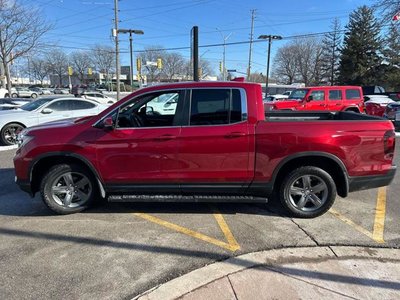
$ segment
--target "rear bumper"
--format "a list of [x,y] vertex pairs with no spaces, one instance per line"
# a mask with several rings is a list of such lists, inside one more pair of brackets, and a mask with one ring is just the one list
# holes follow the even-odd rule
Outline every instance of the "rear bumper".
[[383,175],[364,176],[354,177],[349,177],[349,192],[351,192],[368,189],[382,187],[380,186],[385,186],[389,185],[392,181],[395,175],[396,171],[396,166],[391,166],[393,167],[389,170],[387,174]]

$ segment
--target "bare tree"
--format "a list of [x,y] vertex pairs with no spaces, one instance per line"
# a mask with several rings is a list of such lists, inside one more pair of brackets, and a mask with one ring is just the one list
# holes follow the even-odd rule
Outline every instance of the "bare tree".
[[111,79],[113,74],[115,74],[115,51],[113,47],[104,45],[97,45],[92,48],[91,53],[91,60],[97,72],[99,72],[105,74],[106,82],[107,82]]
[[81,83],[84,83],[85,78],[88,73],[88,70],[92,65],[91,57],[88,52],[80,51],[75,51],[77,52],[72,52],[69,57],[71,58],[69,60],[74,72],[78,77]]
[[40,10],[29,6],[22,6],[18,1],[0,0],[0,59],[2,63],[7,81],[7,88],[11,93],[11,81],[9,69],[9,64],[14,60],[25,55],[40,45],[40,38],[51,29],[51,25],[49,24],[42,18],[42,14]]
[[207,77],[208,76],[212,76],[214,74],[213,69],[211,66],[211,64],[208,60],[204,59],[201,59],[199,64],[200,66],[201,71],[201,75],[200,78],[203,79]]
[[31,76],[35,79],[40,81],[42,86],[45,78],[48,77],[49,73],[49,66],[45,59],[39,58],[35,58],[30,61],[29,71]]
[[319,39],[313,38],[302,38],[294,41],[293,45],[295,46],[296,52],[295,56],[298,73],[302,81],[306,86],[311,84],[316,85],[320,83],[322,79],[322,45]]
[[294,83],[297,75],[298,75],[297,68],[296,58],[297,48],[294,44],[288,44],[278,49],[277,53],[274,59],[274,68],[273,72],[274,76],[281,82],[286,84],[290,84]]
[[374,8],[379,10],[383,21],[390,21],[396,14],[400,13],[400,0],[375,0],[375,3],[373,7]]
[[162,46],[150,46],[145,48],[144,52],[140,53],[139,56],[141,58],[144,69],[143,68],[144,73],[148,76],[148,80],[149,82],[153,82],[159,80],[159,78],[161,71],[154,63],[156,63],[158,58],[160,58],[164,61],[165,61],[166,53]]
[[59,80],[59,85],[62,85],[62,77],[67,74],[68,64],[68,57],[63,51],[56,49],[54,50],[53,50],[47,54],[45,59],[47,63],[49,72],[53,74],[58,76]]
[[162,74],[170,81],[177,75],[183,75],[184,73],[185,60],[181,54],[174,52],[172,53],[166,53],[164,57],[163,58],[163,65]]

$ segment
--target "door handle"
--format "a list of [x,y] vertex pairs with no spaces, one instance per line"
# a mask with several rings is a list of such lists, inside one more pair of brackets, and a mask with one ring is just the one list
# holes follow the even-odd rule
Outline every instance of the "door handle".
[[242,132],[233,132],[226,134],[225,137],[228,138],[234,138],[246,136],[246,133]]
[[156,140],[161,141],[166,141],[174,139],[176,139],[176,136],[167,134],[165,135],[163,135],[155,138]]

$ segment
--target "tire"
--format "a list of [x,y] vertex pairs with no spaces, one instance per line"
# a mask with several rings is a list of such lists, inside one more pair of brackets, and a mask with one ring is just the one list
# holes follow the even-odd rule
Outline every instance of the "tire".
[[33,93],[32,95],[31,93],[31,98],[35,99],[39,96],[35,93]]
[[7,98],[9,98],[10,97],[8,93],[6,93],[4,97]]
[[40,189],[42,199],[47,206],[53,211],[58,214],[70,214],[82,211],[89,207],[96,197],[98,193],[97,190],[97,185],[94,176],[85,168],[79,165],[73,164],[60,164],[54,166],[46,173],[41,182]]
[[8,123],[10,124],[6,124],[1,130],[1,142],[6,145],[12,145],[17,144],[17,139],[16,141],[17,135],[17,134],[25,128],[22,124],[14,123]]
[[12,93],[11,96],[11,98],[17,98],[18,96],[18,94],[14,93]]
[[305,166],[296,169],[289,173],[283,180],[280,187],[279,196],[281,204],[291,216],[303,218],[313,218],[321,215],[328,211],[333,204],[335,200],[337,192],[335,183],[329,173],[317,167],[309,166]]

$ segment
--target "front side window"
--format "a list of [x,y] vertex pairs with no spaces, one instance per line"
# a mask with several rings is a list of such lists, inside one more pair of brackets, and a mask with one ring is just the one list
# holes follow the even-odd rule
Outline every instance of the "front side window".
[[325,95],[324,91],[312,91],[310,95],[311,97],[312,95],[312,100],[320,101],[325,99]]
[[128,102],[119,108],[116,127],[119,128],[146,127],[158,127],[175,126],[177,122],[176,118],[175,118],[178,106],[183,99],[183,91],[167,91],[165,92],[158,92],[145,95]]
[[53,110],[54,111],[66,111],[70,110],[70,104],[69,106],[71,100],[61,100],[53,103],[46,107]]
[[193,89],[192,93],[190,109],[190,126],[213,125],[217,125],[234,123],[243,121],[242,113],[243,111],[240,91],[237,89]]
[[290,95],[289,99],[299,100],[303,100],[305,97],[308,91],[308,89],[297,89],[293,91]]

